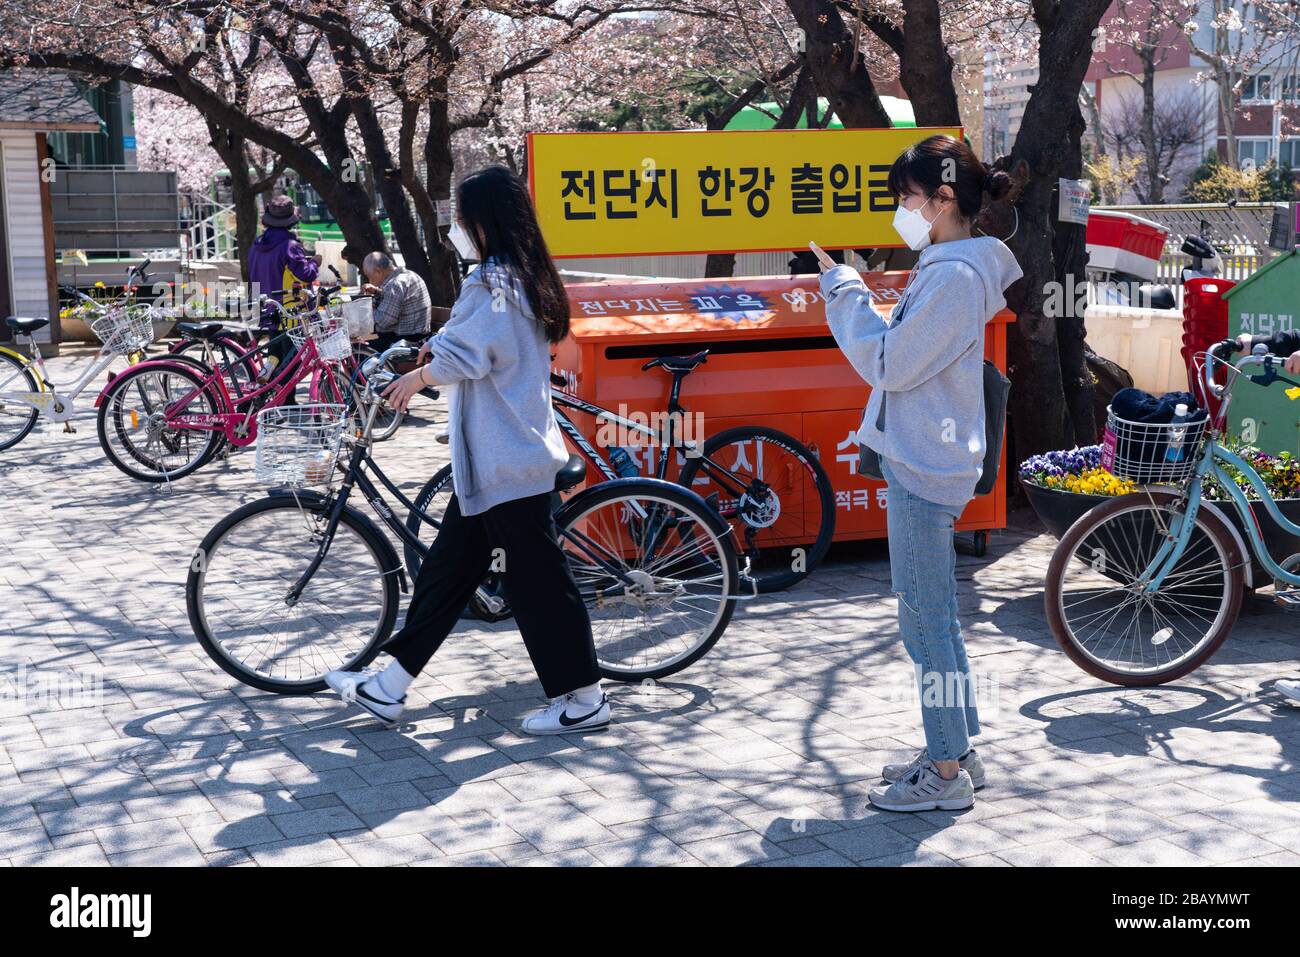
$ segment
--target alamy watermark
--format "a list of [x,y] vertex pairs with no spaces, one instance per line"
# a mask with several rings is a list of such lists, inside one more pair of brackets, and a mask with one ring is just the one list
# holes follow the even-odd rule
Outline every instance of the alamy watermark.
[[104,699],[103,671],[100,667],[70,668],[30,668],[26,663],[0,670],[0,707],[11,702],[20,705],[25,713],[93,707],[102,707]]

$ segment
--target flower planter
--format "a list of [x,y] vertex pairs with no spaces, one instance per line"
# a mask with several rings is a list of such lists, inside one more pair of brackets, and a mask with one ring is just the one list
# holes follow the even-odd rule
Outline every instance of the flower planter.
[[[1051,534],[1059,540],[1075,521],[1096,506],[1110,500],[1109,496],[1091,495],[1044,488],[1022,480],[1021,484],[1035,512]],[[1300,553],[1300,537],[1287,534],[1268,519],[1259,503],[1251,503],[1258,508],[1258,522],[1270,554],[1279,562],[1294,554]],[[1236,508],[1229,502],[1214,502],[1236,528],[1249,549],[1249,538]],[[1300,524],[1300,498],[1277,500],[1280,511],[1294,523]],[[1252,555],[1253,579],[1256,587],[1262,587],[1272,581],[1272,576]]]

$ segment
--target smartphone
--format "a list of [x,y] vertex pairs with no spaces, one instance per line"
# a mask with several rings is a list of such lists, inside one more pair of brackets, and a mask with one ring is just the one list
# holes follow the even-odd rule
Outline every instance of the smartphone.
[[825,270],[832,268],[837,265],[833,259],[813,241],[809,241],[809,247],[817,259],[822,269]]

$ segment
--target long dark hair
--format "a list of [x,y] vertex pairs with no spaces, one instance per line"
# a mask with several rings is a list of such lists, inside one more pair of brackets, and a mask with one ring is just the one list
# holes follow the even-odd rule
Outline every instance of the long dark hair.
[[914,190],[930,198],[945,184],[953,190],[962,218],[969,220],[977,215],[982,205],[985,192],[995,201],[1008,193],[1013,183],[1006,172],[992,170],[985,166],[965,142],[946,135],[936,135],[905,149],[895,161],[888,175],[887,188],[896,199]]
[[552,344],[560,342],[569,333],[569,303],[564,287],[545,243],[528,190],[520,178],[508,168],[493,165],[470,175],[460,183],[457,193],[458,213],[483,262],[492,259],[509,268],[523,290],[534,315]]

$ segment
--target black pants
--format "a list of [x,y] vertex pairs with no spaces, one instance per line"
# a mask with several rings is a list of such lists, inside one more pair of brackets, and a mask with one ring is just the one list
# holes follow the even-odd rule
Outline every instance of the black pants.
[[518,628],[547,697],[556,697],[600,680],[589,616],[556,536],[549,493],[506,502],[475,516],[463,516],[456,495],[451,498],[441,527],[419,571],[403,628],[384,646],[411,676],[419,673],[441,645],[495,560],[504,563],[505,584]]

